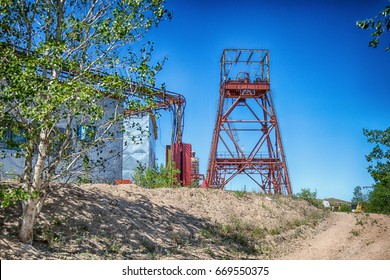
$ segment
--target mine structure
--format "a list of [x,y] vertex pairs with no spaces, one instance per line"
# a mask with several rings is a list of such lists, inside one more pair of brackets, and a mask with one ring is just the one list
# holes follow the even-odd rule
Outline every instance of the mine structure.
[[262,192],[270,194],[292,194],[291,186],[279,127],[270,89],[270,55],[268,50],[230,49],[224,49],[220,64],[220,91],[218,108],[212,140],[206,180],[206,186],[224,189],[230,181],[239,175],[246,175],[258,186]]

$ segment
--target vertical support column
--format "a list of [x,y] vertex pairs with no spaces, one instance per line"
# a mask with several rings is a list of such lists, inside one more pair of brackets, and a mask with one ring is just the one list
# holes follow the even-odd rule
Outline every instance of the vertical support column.
[[[176,168],[181,172],[177,174],[177,179],[180,183],[180,184],[184,186],[188,186],[191,185],[191,162],[192,148],[191,144],[178,143],[174,143],[171,148],[171,158],[174,163]],[[168,150],[167,152],[167,156],[169,154]]]

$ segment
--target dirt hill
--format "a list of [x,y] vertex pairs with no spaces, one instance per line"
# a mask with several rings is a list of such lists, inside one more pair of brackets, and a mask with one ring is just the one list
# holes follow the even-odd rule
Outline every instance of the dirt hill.
[[[306,246],[307,242],[331,227],[335,214],[309,205],[306,201],[298,200],[288,197],[259,195],[250,193],[205,189],[180,188],[176,189],[146,189],[131,185],[121,185],[117,186],[96,184],[60,188],[51,194],[40,217],[33,245],[24,245],[17,241],[19,205],[0,211],[0,259],[280,259],[289,258]],[[383,231],[388,229],[384,226],[390,225],[390,218],[385,216],[377,219],[367,220],[365,227],[375,226]],[[390,252],[389,241],[386,246],[377,250]],[[390,258],[383,254],[376,258]]]

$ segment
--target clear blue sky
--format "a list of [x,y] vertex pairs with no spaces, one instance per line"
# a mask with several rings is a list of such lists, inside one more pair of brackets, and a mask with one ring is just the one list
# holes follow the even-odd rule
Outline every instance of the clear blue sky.
[[[200,172],[206,172],[219,95],[219,61],[224,48],[262,48],[271,50],[271,84],[294,194],[305,188],[316,189],[320,198],[333,197],[350,200],[355,186],[371,185],[373,181],[367,171],[365,156],[372,148],[363,135],[362,129],[384,129],[390,126],[390,98],[389,87],[390,53],[385,53],[383,44],[377,49],[369,48],[370,32],[358,29],[355,22],[378,14],[389,2],[385,0],[357,0],[353,1],[333,0],[290,1],[210,0],[167,0],[167,8],[173,12],[173,21],[163,23],[149,34],[148,39],[155,42],[155,54],[158,59],[166,55],[170,57],[159,77],[159,82],[165,82],[169,90],[181,93],[187,98],[185,117],[184,143],[191,143],[200,160]],[[157,143],[159,161],[164,162],[164,146],[170,142],[170,114],[164,113],[159,121],[161,135]],[[230,188],[241,189],[245,183],[239,181],[229,184]],[[390,40],[387,34],[386,43]]]

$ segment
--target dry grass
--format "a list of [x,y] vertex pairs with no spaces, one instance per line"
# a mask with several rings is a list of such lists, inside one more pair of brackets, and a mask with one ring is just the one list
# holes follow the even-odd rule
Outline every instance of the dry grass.
[[288,251],[291,243],[313,234],[316,225],[327,215],[326,211],[310,206],[307,202],[286,197],[224,191],[188,188],[147,190],[133,185],[124,185],[114,186],[101,184],[65,187],[52,194],[44,208],[35,232],[34,244],[30,247],[17,242],[17,235],[20,212],[20,205],[1,210],[0,214],[1,236],[0,241],[1,259],[249,259],[268,259],[277,257],[281,252]]

